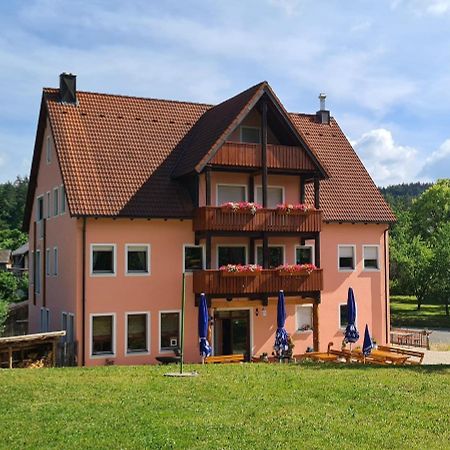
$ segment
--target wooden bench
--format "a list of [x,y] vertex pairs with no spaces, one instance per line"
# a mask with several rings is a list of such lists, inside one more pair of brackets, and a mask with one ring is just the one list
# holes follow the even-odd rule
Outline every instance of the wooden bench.
[[210,356],[206,358],[205,359],[205,363],[208,364],[231,363],[240,363],[245,361],[245,357],[244,354],[234,354],[232,355]]
[[[379,345],[377,349],[410,357],[405,361],[405,365],[418,365],[422,364],[424,357],[424,352],[417,351],[406,349],[384,345]],[[412,358],[418,358],[416,359],[410,359]]]

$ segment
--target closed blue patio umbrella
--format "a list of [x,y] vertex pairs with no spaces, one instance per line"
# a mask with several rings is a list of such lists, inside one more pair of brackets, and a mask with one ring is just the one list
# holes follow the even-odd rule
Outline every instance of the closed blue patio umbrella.
[[363,345],[362,349],[364,356],[368,356],[371,352],[373,348],[373,344],[369,331],[368,326],[366,323],[365,329]]
[[357,342],[359,338],[359,334],[357,330],[355,325],[356,317],[356,304],[354,296],[353,290],[351,287],[348,289],[347,308],[347,326],[345,331],[344,342],[347,343],[353,343]]
[[207,339],[208,327],[209,320],[207,303],[205,294],[203,292],[200,296],[199,304],[198,319],[198,326],[199,340],[200,354],[202,358],[203,363],[205,358],[211,355],[211,347]]
[[283,352],[288,350],[288,336],[286,331],[284,327],[286,318],[284,293],[281,289],[278,296],[277,313],[277,328],[274,348],[277,354],[281,356]]

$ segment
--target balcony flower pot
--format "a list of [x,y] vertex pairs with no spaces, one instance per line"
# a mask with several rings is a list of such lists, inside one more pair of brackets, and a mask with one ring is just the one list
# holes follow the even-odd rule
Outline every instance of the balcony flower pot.
[[281,276],[300,277],[309,276],[317,267],[312,264],[303,264],[299,265],[297,264],[295,265],[284,265],[277,267],[278,275]]
[[304,204],[290,204],[284,203],[286,204],[278,204],[276,210],[277,214],[284,215],[290,215],[301,216],[306,215],[315,208],[311,206]]
[[227,213],[231,212],[234,214],[247,214],[256,215],[257,210],[261,209],[261,205],[253,202],[228,202],[220,206],[222,212],[227,212]]
[[257,265],[249,264],[251,265],[232,265],[230,264],[226,266],[223,266],[219,269],[222,276],[225,277],[255,277],[261,274],[262,267]]

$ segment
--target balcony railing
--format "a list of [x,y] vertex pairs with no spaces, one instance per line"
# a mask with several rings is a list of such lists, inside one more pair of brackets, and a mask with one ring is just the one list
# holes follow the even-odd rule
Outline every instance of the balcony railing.
[[222,270],[206,270],[194,272],[193,277],[193,289],[195,294],[204,293],[208,295],[229,297],[230,296],[243,296],[256,294],[275,295],[282,289],[289,294],[298,294],[321,291],[323,287],[323,273],[322,269],[316,269],[308,275],[303,275],[281,276],[277,270],[273,269],[262,270],[258,275],[240,276],[225,276]]
[[[233,142],[226,142],[219,150],[209,164],[214,165],[257,168],[261,166],[261,144],[253,144]],[[316,169],[311,159],[302,147],[267,144],[267,167],[270,169],[280,169],[299,170],[314,171]]]
[[218,207],[201,207],[196,210],[194,217],[193,226],[194,231],[233,231],[256,232],[262,231],[267,232],[278,232],[311,233],[320,232],[322,228],[322,212],[319,210],[312,210],[301,214],[299,213],[284,214],[274,209],[258,209],[254,215],[249,212],[236,212]]

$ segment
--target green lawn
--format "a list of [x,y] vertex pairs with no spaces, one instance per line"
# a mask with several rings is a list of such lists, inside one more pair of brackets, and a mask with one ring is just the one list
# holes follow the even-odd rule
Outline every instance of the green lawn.
[[450,367],[378,368],[364,366],[245,364],[226,366],[187,366],[200,372],[199,378],[177,379],[163,377],[168,367],[155,366],[47,369],[33,370],[21,369],[0,371],[0,447],[9,449],[40,448],[76,449],[95,448],[230,448],[234,449],[257,448],[271,449],[280,448],[400,448],[417,449],[448,448],[450,440]]
[[427,328],[443,328],[450,329],[450,317],[445,315],[445,308],[443,304],[423,304],[420,311],[417,311],[417,302],[415,296],[390,296],[391,314],[391,325],[394,326],[410,327]]

